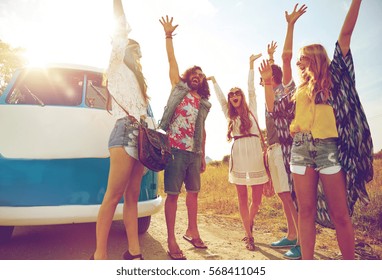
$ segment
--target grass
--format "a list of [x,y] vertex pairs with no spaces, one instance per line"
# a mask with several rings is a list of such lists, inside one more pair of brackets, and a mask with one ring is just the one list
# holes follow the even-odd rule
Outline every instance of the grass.
[[[199,212],[205,214],[221,216],[236,220],[240,220],[236,189],[233,184],[228,183],[228,165],[224,162],[215,161],[208,164],[206,170],[202,175],[202,189],[199,195]],[[370,245],[374,253],[382,259],[382,157],[376,157],[374,161],[374,179],[366,185],[370,200],[369,205],[365,206],[357,202],[355,206],[354,213],[352,217],[356,236],[356,243]],[[261,208],[255,222],[255,229],[260,229],[265,232],[286,232],[286,225],[281,203],[276,195],[271,198],[263,197]],[[337,246],[334,230],[324,228],[318,225],[317,228],[317,246],[323,249],[328,246]],[[159,186],[163,186],[163,171],[159,175]],[[160,193],[164,196],[163,189],[160,187]],[[327,239],[320,242],[319,238]]]

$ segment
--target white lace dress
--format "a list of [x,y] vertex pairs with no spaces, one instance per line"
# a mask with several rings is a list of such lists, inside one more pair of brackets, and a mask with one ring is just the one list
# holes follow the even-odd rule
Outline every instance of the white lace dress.
[[[112,49],[107,73],[108,83],[108,88],[111,95],[132,115],[139,120],[142,115],[147,116],[147,106],[141,92],[140,86],[134,73],[128,68],[124,62],[125,51],[128,43],[128,36],[131,30],[129,25],[126,20],[125,16],[120,16],[117,20],[117,25],[112,40]],[[117,119],[123,118],[127,115],[113,99],[112,102],[112,110],[113,116]]]
[[[232,145],[232,150],[229,165],[229,182],[238,185],[257,185],[262,184],[268,181],[268,177],[263,163],[261,141],[260,137],[244,137],[234,141]],[[257,108],[254,84],[254,71],[250,69],[248,79],[249,103],[249,108],[255,117],[257,118]],[[214,83],[214,87],[218,100],[221,105],[225,117],[229,120],[228,113],[228,103],[221,89],[217,83]],[[234,123],[232,134],[234,136],[238,136],[242,135],[240,132],[240,119],[237,119]],[[251,114],[249,119],[253,122],[250,131],[251,134],[261,135],[253,118]]]

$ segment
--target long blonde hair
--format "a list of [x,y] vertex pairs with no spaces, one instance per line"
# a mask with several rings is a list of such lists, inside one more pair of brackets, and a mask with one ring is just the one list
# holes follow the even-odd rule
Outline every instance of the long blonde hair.
[[323,92],[323,101],[325,101],[330,97],[332,85],[332,82],[329,70],[330,60],[325,49],[322,45],[318,44],[312,44],[301,48],[300,53],[309,60],[308,66],[306,68],[300,75],[301,81],[300,87],[308,87],[308,94],[311,100],[314,100],[317,94],[318,93]]
[[[139,43],[132,39],[129,39],[127,49],[126,47],[125,53],[124,62],[129,69],[133,72],[136,77],[141,90],[142,96],[145,101],[147,105],[150,99],[147,93],[147,84],[142,72],[142,67],[140,62],[140,58],[136,59],[133,53],[133,46],[136,45],[139,49],[140,47]],[[107,110],[110,114],[111,106],[111,98],[107,85],[108,82],[105,74],[103,78],[103,83],[106,87],[107,94],[106,107]]]
[[142,72],[142,67],[140,62],[140,58],[135,58],[133,54],[134,50],[133,47],[135,44],[139,50],[140,46],[138,42],[132,39],[129,39],[125,54],[124,62],[130,69],[135,75],[136,77],[142,93],[142,95],[147,105],[150,99],[147,93],[147,86],[146,81]]

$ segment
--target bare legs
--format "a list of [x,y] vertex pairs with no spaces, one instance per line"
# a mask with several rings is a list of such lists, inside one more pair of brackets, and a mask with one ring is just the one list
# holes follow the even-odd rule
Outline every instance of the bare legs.
[[248,201],[248,194],[247,187],[243,185],[236,185],[238,197],[239,209],[240,214],[245,232],[247,237],[253,237],[252,232],[253,222],[259,210],[260,204],[261,204],[263,187],[262,185],[254,185],[250,188],[252,188],[252,202],[250,207]]
[[278,193],[278,195],[282,202],[285,218],[286,216],[287,224],[287,239],[291,240],[295,240],[297,238],[298,234],[297,230],[298,228],[298,216],[297,211],[293,202],[290,192],[281,192],[283,193]]
[[167,194],[167,195],[165,203],[165,214],[167,229],[168,242],[168,246],[169,252],[173,254],[176,253],[180,253],[181,251],[178,244],[177,243],[175,233],[175,225],[176,215],[177,209],[178,195]]
[[[138,240],[137,221],[137,204],[140,186],[143,170],[143,166],[137,161],[126,153],[123,147],[118,147],[110,149],[110,166],[108,183],[105,195],[98,214],[96,226],[96,250],[94,254],[94,259],[107,259],[107,245],[109,233],[116,207],[123,195],[125,199],[124,208],[124,221],[127,235],[129,239],[129,247],[130,253],[135,254],[141,253]],[[128,208],[130,213],[125,213]]]
[[[165,214],[167,227],[168,241],[168,247],[169,251],[173,254],[177,254],[181,252],[176,240],[175,231],[176,212],[177,210],[178,195],[168,194],[165,203]],[[186,199],[186,203],[188,214],[188,227],[186,231],[186,235],[194,239],[200,238],[197,224],[198,202],[198,192],[187,192]]]
[[354,232],[352,222],[348,211],[346,193],[346,182],[344,174],[345,172],[341,171],[337,173],[332,175],[320,175],[320,178],[323,184],[324,190],[325,195],[328,203],[330,215],[331,218],[335,227],[337,239],[340,250],[342,254],[343,259],[350,260],[354,259],[355,255],[355,243]]
[[[338,244],[344,259],[354,259],[354,233],[353,228],[347,207],[346,196],[346,186],[343,171],[330,175],[320,175],[323,185],[329,208],[330,214],[336,229]],[[315,220],[317,197],[317,192],[318,174],[313,168],[307,167],[305,175],[301,175],[293,174],[299,208],[298,217],[299,224],[298,229],[303,259],[313,259],[316,235]]]

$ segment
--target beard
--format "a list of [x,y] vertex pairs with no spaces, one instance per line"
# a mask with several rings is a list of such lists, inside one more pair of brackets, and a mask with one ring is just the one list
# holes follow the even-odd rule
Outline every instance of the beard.
[[187,84],[190,89],[198,91],[196,90],[198,90],[202,87],[202,83],[201,81],[195,82],[197,81],[192,82],[194,81],[191,80],[187,81]]

